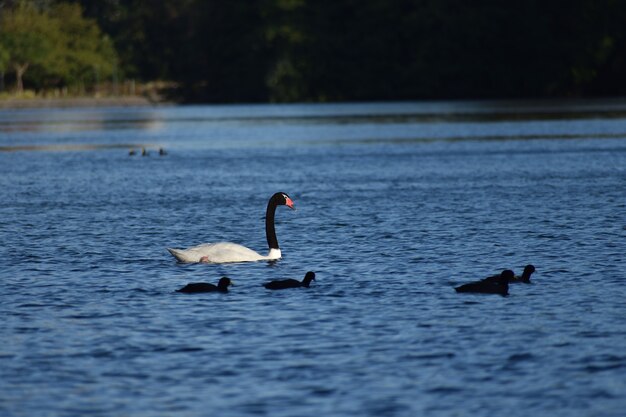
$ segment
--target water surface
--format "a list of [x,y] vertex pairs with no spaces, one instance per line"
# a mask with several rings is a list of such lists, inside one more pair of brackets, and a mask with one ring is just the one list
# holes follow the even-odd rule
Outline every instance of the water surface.
[[[210,106],[137,108],[4,110],[0,112],[0,244],[0,415],[5,416],[195,416],[218,415],[247,416],[464,416],[621,416],[626,405],[626,336],[624,274],[626,267],[626,106],[621,102],[425,103]],[[221,265],[177,264],[165,249],[228,239],[265,253],[264,218],[266,201],[275,191],[289,192],[299,210],[277,209],[277,232],[284,258],[277,262]],[[512,286],[509,297],[455,294],[453,286],[511,268],[519,273],[528,262],[537,266],[532,285]],[[189,282],[214,282],[226,274],[236,282],[229,294],[180,295],[173,291]],[[310,269],[318,274],[311,289],[270,292],[260,285],[267,280],[302,276]],[[149,157],[128,156],[129,148],[149,150]],[[160,158],[157,148],[164,147],[169,154]]]

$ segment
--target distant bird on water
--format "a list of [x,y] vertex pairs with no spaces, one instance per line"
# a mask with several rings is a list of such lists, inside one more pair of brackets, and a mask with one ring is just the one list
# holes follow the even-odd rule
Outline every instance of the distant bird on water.
[[215,292],[220,292],[224,293],[228,292],[228,286],[232,285],[232,281],[227,277],[222,277],[218,282],[217,286],[213,284],[207,283],[190,283],[175,292],[190,293]]
[[128,154],[129,156],[133,156],[137,154],[136,153],[135,149],[130,149],[129,153]]
[[315,273],[309,270],[301,282],[295,279],[289,279],[277,280],[266,283],[262,285],[267,289],[275,290],[293,288],[298,288],[303,287],[308,288],[312,280],[315,280]]
[[149,153],[147,149],[146,148],[142,148],[142,154],[140,155],[145,156],[149,156]]
[[[521,276],[514,276],[508,280],[508,284],[517,283],[522,283],[529,284],[531,283],[530,279],[531,275],[535,272],[536,268],[530,264],[525,267],[523,272]],[[500,279],[500,275],[495,275],[484,279],[484,281],[495,282]]]
[[159,148],[159,154],[160,156],[164,156],[168,154],[167,153],[164,148]]
[[497,278],[494,282],[487,279],[468,283],[455,288],[456,292],[467,293],[474,293],[497,294],[504,296],[508,295],[508,283],[510,279],[514,278],[514,274],[512,270],[504,270]]

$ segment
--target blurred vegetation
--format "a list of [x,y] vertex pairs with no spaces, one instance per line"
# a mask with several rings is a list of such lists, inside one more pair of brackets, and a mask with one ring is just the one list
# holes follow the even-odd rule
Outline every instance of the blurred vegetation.
[[20,95],[24,89],[23,80],[28,80],[30,86],[36,89],[73,86],[84,92],[86,86],[91,86],[111,76],[117,64],[117,55],[107,36],[100,31],[95,21],[83,17],[81,5],[66,3],[51,4],[47,7],[40,7],[34,1],[17,1],[10,7],[3,5],[0,16],[0,68],[4,80],[4,72],[12,72],[15,77],[15,90]]
[[85,86],[131,79],[141,83],[159,80],[169,82],[170,93],[185,101],[220,102],[391,100],[455,98],[489,98],[618,96],[626,94],[626,1],[614,0],[526,0],[522,2],[442,0],[121,0],[48,0],[14,1],[0,0],[0,72],[21,75],[28,87],[38,89],[54,86]]

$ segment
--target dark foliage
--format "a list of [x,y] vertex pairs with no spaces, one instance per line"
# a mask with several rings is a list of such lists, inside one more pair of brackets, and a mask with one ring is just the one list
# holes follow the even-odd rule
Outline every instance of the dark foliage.
[[520,2],[440,0],[167,0],[157,2],[144,0],[81,0],[87,15],[98,20],[101,28],[112,37],[120,57],[123,74],[145,80],[161,79],[176,81],[181,88],[179,92],[188,100],[221,102],[246,101],[402,100],[407,99],[584,96],[626,94],[626,2],[611,0],[529,0]]

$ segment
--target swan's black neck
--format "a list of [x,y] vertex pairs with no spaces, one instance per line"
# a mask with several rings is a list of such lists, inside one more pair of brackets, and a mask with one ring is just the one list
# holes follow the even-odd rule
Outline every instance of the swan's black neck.
[[266,214],[266,236],[269,249],[279,249],[278,241],[276,236],[274,218],[277,205],[274,195],[268,203]]

